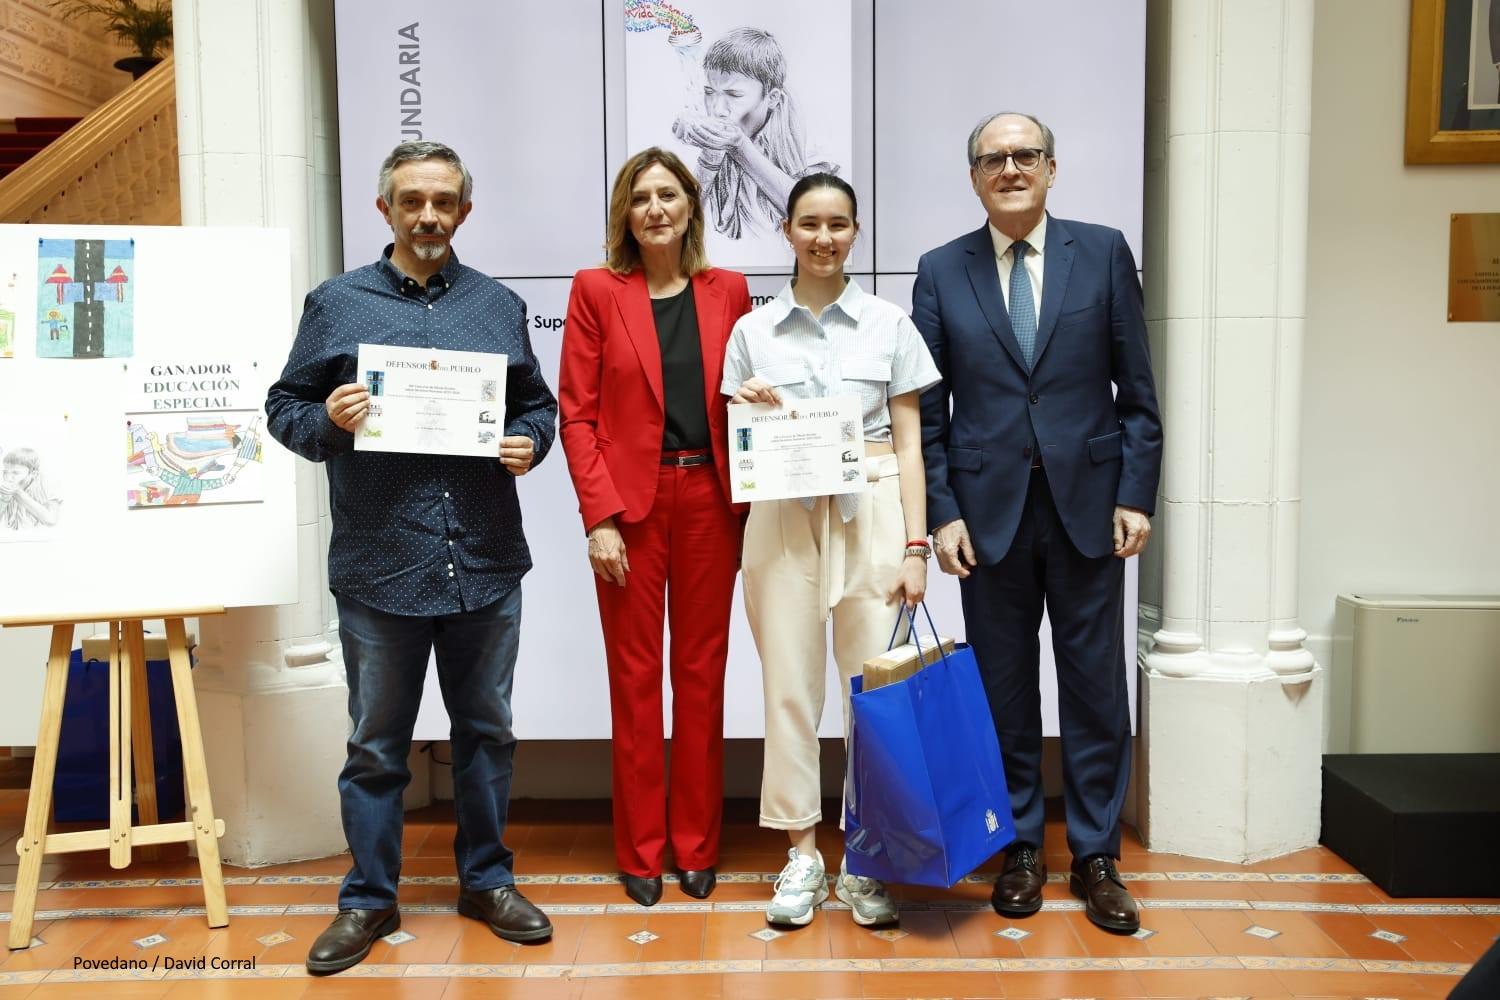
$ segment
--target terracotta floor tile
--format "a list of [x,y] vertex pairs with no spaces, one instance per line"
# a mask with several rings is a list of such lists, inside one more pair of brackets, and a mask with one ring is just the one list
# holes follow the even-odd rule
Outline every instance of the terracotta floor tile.
[[398,998],[402,1000],[440,1000],[449,982],[440,978],[389,978],[374,980],[343,976],[306,979],[307,987],[301,996],[311,1000],[369,1000],[373,993],[383,998]]
[[168,1000],[297,1000],[306,994],[309,981],[299,978],[277,978],[273,979],[231,979],[219,980],[185,979],[175,982],[165,995]]
[[819,911],[810,924],[796,929],[772,928],[762,920],[763,927],[780,931],[782,936],[767,942],[766,961],[779,961],[813,959],[830,959],[834,957],[830,942],[829,928],[830,920],[842,917],[847,919],[847,914]]
[[1134,974],[1140,985],[1141,996],[1156,998],[1203,997],[1233,997],[1252,996],[1258,998],[1264,995],[1285,994],[1288,990],[1275,973],[1236,969],[1232,970],[1141,970]]
[[587,915],[574,961],[579,964],[615,964],[641,961],[641,945],[629,937],[645,929],[647,918],[645,908],[638,913]]
[[1400,997],[1404,1000],[1422,1000],[1429,997],[1446,997],[1454,980],[1435,981],[1440,977],[1416,975],[1376,974],[1365,972],[1307,972],[1281,971],[1276,974],[1282,983],[1282,990],[1298,997],[1313,995],[1385,996]]
[[[862,927],[854,922],[849,911],[827,911],[827,930],[833,955],[844,957],[877,959],[896,958],[959,958],[959,952],[945,913],[938,911],[907,911],[902,913],[899,925],[891,928]],[[896,939],[890,940],[880,932],[885,932]]]
[[[703,948],[703,957],[727,961],[760,961],[765,959],[768,950],[766,942],[750,935],[767,929],[763,914],[759,912],[725,912],[715,914],[705,921]],[[736,977],[736,983],[746,977]]]
[[1189,913],[1178,910],[1152,909],[1142,909],[1142,928],[1155,932],[1145,942],[1148,955],[1157,956],[1208,955],[1213,954],[1212,946],[1193,922]]
[[1467,918],[1435,916],[1428,917],[1392,914],[1372,914],[1368,917],[1379,930],[1399,934],[1407,939],[1398,945],[1413,959],[1426,961],[1471,963],[1475,957],[1443,928],[1443,922],[1463,920]]
[[1013,922],[1002,919],[987,908],[983,911],[948,911],[946,916],[958,955],[967,958],[1020,958],[1024,956],[1020,943],[997,934],[1011,926],[1024,929],[1024,922]]
[[510,979],[485,977],[487,978],[453,978],[442,996],[442,1000],[539,1000],[581,1000],[587,981],[583,979],[530,977]]
[[735,1000],[842,1000],[857,999],[863,996],[862,977],[858,972],[777,972],[758,975],[726,976],[728,988]]
[[1478,917],[1453,917],[1451,918],[1430,918],[1432,922],[1460,946],[1469,957],[1465,961],[1475,961],[1500,938],[1500,931],[1493,923]]
[[988,972],[955,973],[921,971],[917,972],[885,972],[860,975],[860,986],[865,998],[902,998],[923,996],[982,998],[1007,996],[996,973]]
[[641,1000],[648,997],[655,1000],[715,1000],[725,996],[725,976],[717,974],[671,974],[667,975],[607,977],[586,977],[580,980],[583,985],[582,1000]]
[[1129,935],[1113,933],[1093,925],[1082,911],[1060,914],[1069,925],[1080,942],[1084,954],[1096,958],[1145,957],[1150,955],[1149,939],[1142,940]]
[[643,929],[648,933],[656,935],[658,939],[644,943],[640,960],[644,962],[665,962],[696,961],[707,958],[715,959],[720,956],[704,954],[705,927],[709,914],[700,912],[674,913],[652,912],[647,916]]
[[178,984],[159,981],[140,982],[127,981],[84,985],[77,983],[42,984],[26,995],[26,1000],[76,1000],[82,992],[97,993],[111,1000],[159,1000]]
[[1207,910],[1190,913],[1193,923],[1208,941],[1216,954],[1228,956],[1281,956],[1283,952],[1273,939],[1268,940],[1248,933],[1249,928],[1258,925],[1258,914],[1248,911],[1229,911]]
[[1004,992],[997,995],[1009,998],[1026,998],[1030,1000],[1055,1000],[1059,997],[1140,997],[1149,995],[1138,974],[1131,972],[1109,971],[1070,971],[1063,972],[1027,972],[1019,973],[1001,972],[996,979]]
[[1279,932],[1279,936],[1270,940],[1280,949],[1280,953],[1287,956],[1319,958],[1345,958],[1347,954],[1344,949],[1305,913],[1290,911],[1274,911],[1258,910],[1248,914],[1256,926]]
[[1317,927],[1348,955],[1353,958],[1392,961],[1406,960],[1409,956],[1400,946],[1371,936],[1378,928],[1374,917],[1356,913],[1308,912],[1306,916],[1309,922]]
[[1084,948],[1065,912],[1043,910],[1039,913],[1011,923],[1015,928],[1030,934],[1019,942],[1023,955],[1028,958],[1055,958],[1081,956],[1085,954]]

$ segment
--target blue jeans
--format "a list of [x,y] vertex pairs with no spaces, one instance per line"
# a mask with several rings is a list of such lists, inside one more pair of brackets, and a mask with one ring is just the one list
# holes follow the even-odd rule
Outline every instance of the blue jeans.
[[430,652],[435,650],[439,684],[449,717],[456,824],[454,848],[459,883],[465,890],[480,891],[513,884],[513,853],[502,844],[511,785],[515,741],[510,704],[522,602],[519,584],[501,600],[479,610],[430,617],[394,615],[336,594],[341,639],[347,676],[351,725],[347,761],[339,779],[343,827],[353,862],[339,892],[339,908],[383,909],[395,905],[402,857],[403,791],[411,778],[407,762]]

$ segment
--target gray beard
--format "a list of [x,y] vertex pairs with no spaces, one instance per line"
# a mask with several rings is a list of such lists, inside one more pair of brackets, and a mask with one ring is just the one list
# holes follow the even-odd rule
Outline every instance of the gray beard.
[[412,246],[413,254],[420,260],[429,261],[441,258],[448,249],[446,244],[418,243]]

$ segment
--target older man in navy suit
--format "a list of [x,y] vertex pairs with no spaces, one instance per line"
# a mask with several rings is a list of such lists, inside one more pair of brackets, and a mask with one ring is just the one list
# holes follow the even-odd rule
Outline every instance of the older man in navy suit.
[[974,647],[1003,753],[1017,832],[991,900],[1002,915],[1023,917],[1039,911],[1046,879],[1038,634],[1044,603],[1050,617],[1058,679],[1071,885],[1095,925],[1127,934],[1140,928],[1138,910],[1118,874],[1119,821],[1132,755],[1123,636],[1123,562],[1146,546],[1159,478],[1162,439],[1136,264],[1122,234],[1115,229],[1053,218],[1044,209],[1057,169],[1052,131],[1031,115],[1003,112],[980,121],[967,142],[971,182],[988,215],[987,225],[922,256],[913,292],[913,317],[945,379],[921,397],[929,520],[941,569],[960,577],[967,636]]

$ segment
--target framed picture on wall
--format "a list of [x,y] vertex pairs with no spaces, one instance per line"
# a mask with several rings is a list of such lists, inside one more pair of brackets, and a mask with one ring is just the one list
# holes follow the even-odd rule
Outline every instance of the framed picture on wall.
[[1500,0],[1412,0],[1405,156],[1407,164],[1500,162]]

